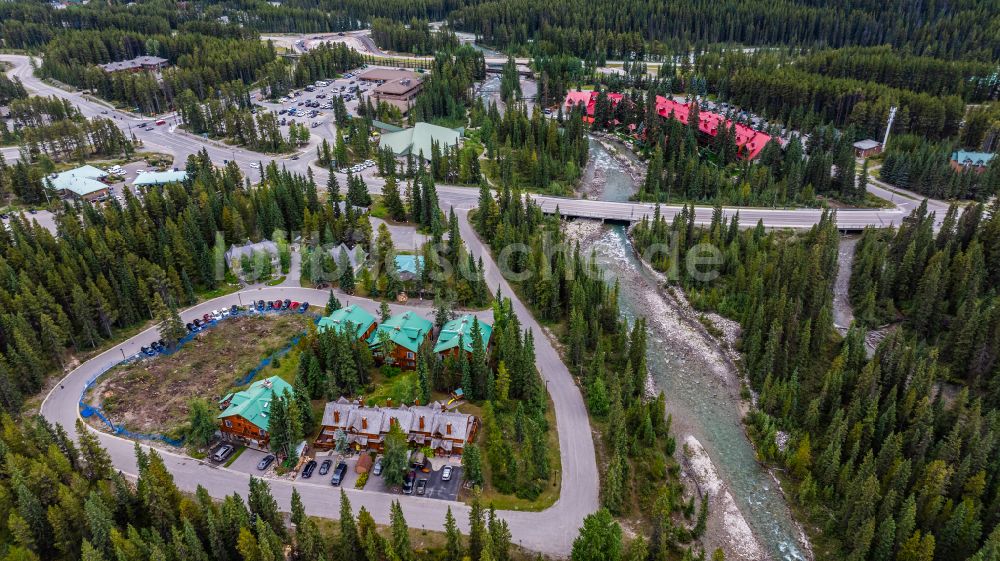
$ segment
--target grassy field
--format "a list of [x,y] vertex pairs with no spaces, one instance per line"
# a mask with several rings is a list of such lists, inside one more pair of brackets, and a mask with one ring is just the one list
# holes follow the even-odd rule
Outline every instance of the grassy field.
[[305,331],[313,317],[308,315],[291,314],[269,317],[239,317],[226,320],[201,334],[171,356],[161,356],[115,368],[100,379],[88,396],[90,403],[100,403],[111,420],[137,432],[169,433],[185,423],[190,399],[199,397],[215,401],[234,389],[234,383],[264,358],[285,346],[291,338]]

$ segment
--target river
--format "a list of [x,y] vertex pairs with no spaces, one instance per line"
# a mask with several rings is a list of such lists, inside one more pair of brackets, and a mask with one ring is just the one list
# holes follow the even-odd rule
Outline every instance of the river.
[[[741,526],[754,534],[745,540],[739,537],[740,524],[732,519],[733,514],[710,511],[716,519],[716,531],[729,534],[728,540],[718,535],[707,535],[710,546],[723,545],[729,551],[736,542],[758,541],[760,546],[753,551],[736,551],[734,557],[796,561],[805,559],[797,538],[800,533],[781,492],[769,473],[758,463],[741,421],[739,386],[735,373],[716,348],[700,331],[678,315],[678,311],[657,288],[662,282],[658,275],[645,268],[635,256],[623,226],[602,226],[583,240],[585,254],[593,251],[609,282],[620,279],[620,310],[630,321],[641,315],[646,316],[649,331],[647,366],[657,390],[664,392],[678,443],[678,457],[688,436],[693,436],[703,446],[723,483],[729,490],[738,513],[747,522]],[[603,176],[604,187],[588,192],[604,200],[627,200],[636,187],[622,166],[599,143],[591,141],[591,164],[585,174],[584,182]]]

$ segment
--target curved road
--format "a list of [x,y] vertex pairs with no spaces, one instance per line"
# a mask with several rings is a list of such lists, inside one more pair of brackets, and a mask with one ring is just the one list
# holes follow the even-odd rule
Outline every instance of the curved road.
[[[258,180],[261,172],[250,167],[250,163],[277,161],[290,171],[304,174],[311,168],[319,186],[325,185],[329,173],[327,169],[310,165],[311,153],[306,148],[306,156],[298,160],[270,156],[230,146],[181,131],[176,125],[176,116],[167,115],[168,125],[155,126],[148,130],[138,129],[138,124],[154,120],[115,110],[106,104],[76,92],[70,92],[48,84],[35,77],[28,56],[3,54],[0,59],[13,64],[10,75],[20,78],[26,88],[40,95],[53,95],[72,100],[87,117],[102,116],[114,119],[122,129],[135,135],[144,144],[143,148],[173,155],[176,166],[181,166],[188,156],[205,148],[213,161],[235,160],[252,181]],[[653,214],[654,205],[639,203],[625,203],[535,195],[529,195],[549,212],[558,206],[564,215],[615,220],[637,220]],[[855,230],[867,226],[886,227],[898,224],[917,202],[897,196],[870,182],[868,189],[881,196],[900,202],[894,209],[840,210],[837,216],[838,225],[843,229]],[[762,220],[767,227],[808,228],[818,221],[821,211],[813,209],[727,208],[723,211],[727,217],[738,211],[744,226]],[[437,185],[439,200],[443,208],[472,209],[478,198],[478,189],[448,185]],[[697,207],[696,222],[706,224],[711,221],[712,207]],[[368,174],[364,178],[372,193],[380,193],[384,181]],[[675,205],[661,205],[661,213],[669,220],[683,208]],[[14,150],[4,153],[8,159],[18,156]]]
[[[586,410],[580,393],[555,350],[520,301],[515,301],[515,310],[524,325],[535,332],[538,369],[545,378],[555,406],[562,460],[562,489],[566,490],[552,507],[542,512],[522,512],[504,511],[499,513],[508,523],[515,540],[526,548],[552,555],[564,555],[569,551],[584,517],[598,508],[598,474]],[[41,414],[49,421],[71,427],[79,417],[78,402],[88,381],[127,355],[137,353],[140,347],[158,338],[156,328],[150,328],[88,361],[68,374],[46,397],[41,406]],[[464,531],[468,531],[467,524],[468,508],[462,503],[347,489],[352,506],[368,508],[378,523],[389,524],[390,502],[399,499],[410,526],[442,531],[447,507],[451,507]],[[249,475],[216,466],[158,447],[178,486],[185,491],[194,491],[197,485],[205,487],[212,496],[220,498],[234,492],[247,493]],[[270,479],[272,492],[284,510],[289,508],[292,487],[298,488],[308,512],[313,515],[336,519],[339,513],[339,489],[323,483],[291,482],[281,479]],[[303,288],[279,287],[246,290],[201,303],[180,313],[185,323],[212,310],[255,299],[287,298],[324,304],[328,291]],[[95,430],[118,470],[135,475],[134,441]],[[339,294],[342,300],[361,304],[374,313],[377,309],[377,302]],[[490,259],[486,278],[492,283],[498,280],[497,269]],[[463,233],[469,224],[463,220]],[[397,311],[406,306],[392,306]],[[510,293],[504,282],[504,292]]]
[[[524,327],[531,329],[535,336],[537,364],[554,404],[562,463],[562,495],[550,509],[536,513],[501,511],[515,539],[526,548],[561,556],[568,552],[584,517],[598,508],[598,473],[587,413],[581,395],[564,363],[526,306],[513,293],[491,257],[468,223],[467,210],[476,207],[478,189],[440,184],[438,194],[442,208],[454,207],[458,213],[462,235],[472,254],[483,256],[487,281],[513,300],[514,308]],[[214,161],[233,160],[256,181],[260,172],[249,167],[252,162],[266,162],[274,158],[193,136],[175,128],[175,116],[167,116],[168,124],[141,131],[135,125],[152,120],[115,110],[102,102],[46,84],[33,75],[29,56],[0,55],[0,59],[15,65],[8,73],[21,79],[26,88],[40,95],[53,95],[73,101],[87,117],[103,116],[115,120],[124,131],[134,133],[144,144],[144,149],[172,154],[178,167],[192,153],[205,149]],[[45,399],[40,410],[47,419],[70,427],[78,416],[77,403],[88,379],[157,337],[154,327],[95,357],[72,372]],[[192,491],[200,483],[216,498],[235,492],[246,493],[248,475],[213,466],[166,451],[163,456],[181,489]],[[532,195],[545,210],[554,210],[557,205],[564,215],[634,221],[653,212],[653,205],[596,201]],[[309,514],[336,519],[339,508],[338,493],[324,484],[272,480],[272,491],[281,505],[287,508],[293,486],[299,488]],[[213,309],[238,303],[242,297],[271,299],[286,298],[325,303],[328,292],[296,287],[252,288],[199,304],[181,314],[186,321]],[[467,506],[421,497],[402,497],[402,507],[411,525],[441,530],[446,506],[451,506],[463,529],[467,531]],[[745,209],[725,209],[726,215],[738,211],[745,226],[761,220],[769,227],[810,227],[820,217],[820,210]],[[905,214],[901,206],[888,210],[840,211],[837,219],[843,228],[856,229],[867,225],[886,226],[898,223]],[[389,502],[401,497],[352,489],[347,491],[355,507],[365,506],[379,523],[389,523]],[[101,439],[117,467],[127,473],[136,473],[132,441],[101,432]],[[318,185],[325,185],[328,170],[309,166],[308,157],[298,161],[280,159],[281,165],[301,174],[312,168]],[[697,222],[710,222],[712,209],[703,206],[697,210]],[[382,179],[364,176],[371,192],[381,192]],[[682,209],[677,206],[661,206],[661,213],[668,219]],[[377,305],[368,300],[368,308],[375,310]],[[3,155],[17,157],[8,150]]]

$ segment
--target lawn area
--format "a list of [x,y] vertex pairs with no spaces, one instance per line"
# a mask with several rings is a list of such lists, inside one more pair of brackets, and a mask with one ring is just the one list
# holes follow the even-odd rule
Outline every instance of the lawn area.
[[[234,383],[264,358],[285,346],[291,338],[305,331],[313,318],[309,315],[289,314],[287,315],[239,317],[227,319],[196,337],[173,355],[156,357],[117,367],[100,378],[87,397],[89,404],[100,404],[109,418],[117,424],[122,424],[134,432],[155,433],[170,433],[185,425],[189,399],[200,397],[215,401],[234,389]],[[269,375],[268,368],[262,374]]]

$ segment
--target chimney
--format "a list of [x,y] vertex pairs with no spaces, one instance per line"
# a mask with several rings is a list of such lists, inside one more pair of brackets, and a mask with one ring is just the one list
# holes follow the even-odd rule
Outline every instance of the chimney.
[[421,431],[424,430],[425,424],[425,419],[423,415],[421,415],[419,419],[419,428]]
[[366,417],[362,417],[362,430],[367,430],[368,426],[367,418]]
[[452,433],[452,425],[449,421],[446,426],[446,433],[447,435],[451,435]]
[[414,401],[414,406],[419,406],[420,404],[420,399],[418,398],[417,397]]
[[386,403],[386,407],[391,408],[392,406],[392,398],[387,398]]
[[335,410],[334,413],[334,423],[339,423],[340,421],[340,412],[337,410]]

